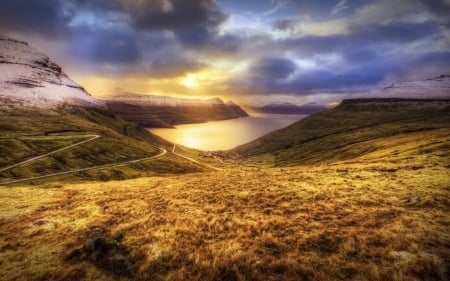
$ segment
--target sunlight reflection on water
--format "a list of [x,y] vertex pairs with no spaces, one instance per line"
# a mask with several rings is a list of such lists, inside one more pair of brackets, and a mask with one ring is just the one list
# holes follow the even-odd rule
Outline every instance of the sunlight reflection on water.
[[245,117],[236,119],[196,124],[177,125],[175,129],[159,128],[155,128],[149,129],[151,132],[169,141],[186,146],[203,150],[223,150],[230,149],[253,140],[266,134],[272,131],[280,129],[308,116],[306,115],[291,115],[269,114],[258,114],[254,113],[249,117]]

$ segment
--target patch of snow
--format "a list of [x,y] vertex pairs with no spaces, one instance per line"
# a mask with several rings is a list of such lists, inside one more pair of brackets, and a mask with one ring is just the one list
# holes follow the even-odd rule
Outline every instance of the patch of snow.
[[44,54],[31,47],[26,43],[6,37],[0,35],[0,98],[6,99],[19,103],[24,106],[32,106],[44,108],[49,108],[64,104],[88,106],[99,107],[104,107],[104,104],[87,93],[84,88],[69,78],[61,69],[57,64],[53,62]]
[[217,98],[205,99],[199,99],[183,98],[163,96],[136,94],[124,92],[116,95],[110,98],[104,99],[109,101],[122,102],[146,106],[165,107],[171,107],[194,106],[204,106],[223,105],[224,103],[221,99]]
[[442,75],[435,78],[418,81],[411,81],[399,83],[392,84],[381,89],[377,89],[370,93],[370,97],[385,98],[410,98],[425,99],[446,98],[450,98],[450,75]]

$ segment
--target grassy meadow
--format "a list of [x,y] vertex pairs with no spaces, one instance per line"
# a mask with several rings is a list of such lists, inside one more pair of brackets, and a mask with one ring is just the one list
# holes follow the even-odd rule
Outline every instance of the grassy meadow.
[[[373,113],[358,110],[359,120],[341,108],[317,114],[229,153],[234,157],[227,159],[207,157],[198,151],[177,145],[176,152],[206,165],[221,167],[222,171],[213,171],[170,152],[173,146],[119,119],[89,112],[82,118],[68,116],[69,126],[59,116],[45,131],[23,116],[9,116],[29,127],[30,131],[13,129],[14,122],[2,122],[4,129],[2,149],[11,157],[24,158],[83,140],[82,134],[100,134],[104,137],[0,174],[3,179],[18,177],[18,171],[32,175],[130,159],[158,153],[157,147],[166,148],[168,152],[161,157],[135,163],[2,186],[0,192],[0,280],[221,280],[225,281],[264,280],[450,280],[450,274],[450,131],[448,111]],[[6,150],[11,142],[17,147],[14,151]],[[70,126],[76,128],[77,134],[67,130]],[[234,158],[236,152],[240,152],[241,158]]]
[[375,162],[368,165],[339,163],[320,166],[279,168],[250,171],[244,168],[225,171],[164,177],[140,178],[136,180],[58,184],[49,183],[38,186],[19,186],[1,189],[0,226],[1,263],[0,280],[169,280],[448,280],[450,225],[449,175],[448,168],[433,162],[419,168],[406,164],[384,164]]

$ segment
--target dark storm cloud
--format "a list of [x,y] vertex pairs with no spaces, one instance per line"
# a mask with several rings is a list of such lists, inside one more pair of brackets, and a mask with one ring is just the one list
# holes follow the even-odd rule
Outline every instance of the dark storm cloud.
[[202,69],[205,65],[195,60],[188,58],[180,50],[175,39],[166,35],[162,32],[156,32],[141,34],[132,29],[126,28],[103,28],[79,27],[74,30],[74,35],[71,40],[76,43],[70,45],[68,52],[75,59],[80,68],[106,75],[131,75],[135,77],[143,77],[168,78],[175,77],[194,71]]
[[76,10],[103,11],[117,11],[121,9],[121,5],[119,1],[115,0],[66,0],[64,2]]
[[[442,51],[440,52],[433,52],[422,55],[415,58],[408,62],[407,66],[403,68],[402,67],[402,71],[407,73],[409,69],[410,70],[420,70],[431,69],[434,73],[431,75],[449,74],[450,66],[450,51]],[[433,77],[432,75],[427,77]]]
[[444,0],[420,0],[421,3],[431,12],[435,14],[443,17],[447,19],[447,21],[450,21],[449,19],[450,11],[450,4],[448,1]]
[[381,24],[354,25],[349,28],[351,32],[344,34],[337,34],[322,36],[310,35],[278,41],[286,47],[296,49],[310,53],[323,53],[336,52],[343,48],[354,48],[363,45],[367,46],[380,45],[384,43],[397,44],[406,43],[425,38],[425,37],[439,33],[441,27],[437,24],[429,22],[419,23],[406,23],[399,22],[385,25]]
[[184,29],[202,25],[207,25],[216,26],[226,20],[227,16],[219,10],[215,1],[211,0],[177,0],[167,1],[162,0],[158,1],[121,1],[125,12],[129,14],[135,26],[140,29],[150,30],[161,29]]
[[289,30],[291,29],[297,24],[298,20],[296,19],[281,19],[274,21],[274,22],[272,26],[274,29],[283,30]]
[[192,71],[196,71],[202,69],[205,65],[199,62],[185,57],[182,52],[179,52],[173,39],[165,37],[160,33],[138,36],[134,30],[127,29],[123,30],[119,29],[92,29],[84,27],[77,30],[77,36],[74,36],[75,43],[70,48],[70,52],[73,57],[77,59],[81,66],[92,65],[91,69],[93,69],[104,74],[117,75],[121,75],[125,74],[140,77],[145,77],[167,78],[180,76]]
[[[336,34],[325,36],[317,36],[311,35],[281,40],[268,45],[267,49],[277,49],[284,52],[295,53],[297,58],[316,61],[317,67],[310,69],[296,68],[294,63],[287,59],[274,59],[260,62],[250,69],[249,82],[241,80],[235,83],[238,87],[254,85],[258,93],[287,93],[295,95],[300,95],[323,91],[332,93],[359,91],[364,88],[380,83],[388,76],[407,73],[411,71],[423,68],[442,69],[450,69],[450,60],[448,52],[427,53],[404,49],[404,47],[414,42],[425,39],[429,42],[439,42],[442,27],[438,24],[429,22],[419,23],[402,23],[398,22],[384,25],[379,24],[354,25],[349,28],[351,32],[344,34]],[[337,56],[338,60],[327,60],[326,55]]]
[[247,38],[243,38],[236,35],[230,34],[220,34],[216,28],[212,28],[203,26],[193,28],[180,30],[174,32],[176,41],[183,47],[187,49],[196,50],[206,50],[210,52],[214,52],[220,55],[220,53],[236,53],[248,42]]
[[[313,93],[318,91],[339,92],[344,88],[347,92],[351,91],[349,88],[366,86],[378,83],[383,80],[385,73],[393,66],[379,65],[374,65],[370,67],[361,67],[355,68],[350,71],[332,72],[325,70],[300,70],[292,74],[288,79],[280,79],[281,77],[266,72],[266,76],[256,75],[250,76],[250,83],[237,82],[236,86],[242,86],[242,84],[253,85],[259,85],[259,94],[264,93],[268,94],[279,93],[286,93],[294,95],[300,95]],[[283,78],[287,78],[287,76],[283,76]]]
[[274,79],[287,79],[290,75],[294,73],[297,68],[296,64],[289,59],[281,58],[266,58],[257,62],[250,70],[252,74],[257,77],[261,77],[265,79],[267,78]]
[[73,41],[77,43],[72,45],[71,46],[71,53],[77,57],[86,61],[94,63],[123,64],[129,64],[138,61],[142,56],[141,51],[138,47],[135,33],[132,31],[127,31],[115,29],[94,29],[83,27],[76,30],[76,34]]
[[190,60],[186,58],[180,57],[176,57],[170,58],[158,58],[150,62],[138,71],[142,75],[148,75],[154,77],[176,77],[184,75],[190,72],[196,71],[201,69],[205,67],[205,65],[199,62]]
[[345,88],[349,92],[349,88],[365,86],[375,84],[382,81],[387,70],[385,66],[380,67],[371,67],[355,69],[351,71],[340,73],[333,73],[323,70],[311,71],[300,74],[289,83],[280,86],[285,88],[285,91],[298,94],[309,93],[312,91],[316,91],[325,90],[333,92],[339,92],[339,89]]
[[[126,64],[137,61],[145,50],[139,50],[137,42],[146,36],[146,33],[158,33],[165,30],[173,32],[176,39],[169,42],[160,36],[161,41],[155,40],[146,43],[142,48],[166,48],[173,44],[181,44],[182,46],[195,48],[203,46],[231,48],[230,44],[225,44],[218,34],[218,27],[227,19],[227,15],[221,12],[215,0],[150,0],[146,1],[134,0],[34,0],[5,0],[0,3],[0,31],[7,32],[32,33],[53,37],[60,36],[72,45],[69,56],[78,56],[86,62],[90,61],[94,63]],[[175,52],[169,56],[180,57]],[[166,42],[167,46],[161,46],[161,42]]]
[[[270,77],[254,76],[250,77],[248,81],[241,80],[233,81],[234,88],[241,88],[246,89],[248,93],[261,94],[281,94],[279,93],[294,95],[308,95],[312,93],[321,92],[336,93],[358,91],[362,88],[381,82],[383,80],[388,67],[382,66],[380,67],[372,67],[353,69],[350,71],[333,73],[326,70],[320,70],[298,71],[291,77],[285,80],[274,77]],[[257,92],[253,91],[256,87]]]
[[31,1],[27,0],[2,0],[0,3],[0,32],[9,32],[38,33],[50,37],[61,36],[68,31],[67,24],[70,20],[71,16],[63,13],[59,0],[35,0]]
[[447,52],[434,52],[426,54],[414,60],[414,63],[420,64],[429,62],[435,64],[445,65],[449,66],[449,70],[450,68],[450,51],[445,51]]
[[211,48],[214,48],[220,51],[222,51],[234,53],[239,51],[246,42],[241,37],[234,35],[230,34],[226,34],[224,35],[216,36],[212,42],[210,44]]
[[[450,58],[448,52],[432,52],[422,48],[414,47],[422,45],[426,48],[442,45],[445,29],[439,21],[432,21],[417,23],[401,21],[384,24],[363,23],[347,25],[348,32],[341,34],[293,36],[284,39],[274,40],[269,37],[263,39],[263,53],[267,54],[276,50],[278,54],[284,54],[283,59],[260,60],[251,67],[247,76],[234,79],[231,83],[236,91],[243,89],[250,94],[276,94],[307,95],[317,93],[347,93],[364,91],[374,86],[385,82],[388,77],[410,77],[412,73],[421,72],[429,77],[442,73],[446,73],[450,67]],[[294,62],[298,60],[297,67]]]
[[384,81],[387,75],[397,75],[407,77],[409,72],[419,69],[424,69],[431,70],[432,77],[438,73],[447,73],[442,71],[448,71],[450,68],[450,52],[436,52],[413,56],[407,54],[393,58],[384,58],[381,56],[374,57],[370,52],[355,56],[354,60],[360,61],[369,58],[369,60],[362,64],[353,64],[347,69],[340,69],[340,65],[336,65],[328,68],[335,70],[332,72],[327,68],[323,69],[309,70],[299,68],[295,71],[285,71],[283,65],[293,64],[293,62],[280,62],[279,66],[274,65],[263,71],[245,78],[233,82],[234,88],[244,88],[251,94],[253,89],[257,89],[257,94],[271,94],[282,93],[294,95],[306,95],[317,92],[340,93],[344,92],[348,93],[360,91]]
[[440,28],[438,24],[431,22],[416,23],[394,22],[396,23],[386,24],[355,25],[350,27],[350,33],[353,35],[348,39],[354,40],[355,43],[363,43],[368,44],[384,42],[393,43],[404,43],[417,40],[439,32]]
[[380,56],[373,50],[364,47],[362,48],[354,48],[354,50],[348,52],[344,52],[342,53],[343,57],[347,63],[366,63],[377,60]]
[[202,27],[209,28],[213,28],[218,26],[229,17],[218,8],[216,1],[212,0],[149,0],[145,1],[135,0],[69,0],[70,6],[75,10],[82,10],[95,11],[99,13],[112,12],[126,15],[130,25],[137,30],[155,31],[162,30],[170,30],[174,31]]
[[[247,73],[239,72],[239,78],[232,78],[233,85],[256,89],[258,93],[287,93],[299,95],[325,89],[331,92],[350,91],[354,88],[374,85],[393,75],[421,69],[444,69],[450,65],[448,52],[439,52],[444,46],[450,23],[447,16],[450,12],[450,3],[445,0],[425,0],[399,1],[401,5],[412,4],[407,6],[392,5],[391,1],[335,0],[314,1],[296,0],[285,1],[261,0],[104,0],[1,0],[0,5],[0,32],[21,34],[25,38],[30,33],[57,40],[55,46],[67,46],[66,57],[81,69],[97,74],[140,74],[149,77],[174,77],[206,68],[207,64],[214,65],[215,58],[237,64],[242,60],[250,66]],[[314,31],[331,32],[337,33],[326,35],[320,35]],[[257,23],[246,31],[246,24]],[[327,28],[327,24],[337,24],[336,28]],[[234,32],[236,26],[244,32]],[[232,13],[231,18],[222,8]],[[236,86],[237,93],[242,88]]]
[[[342,91],[351,92],[353,87],[357,92],[363,87],[374,85],[383,81],[387,75],[401,75],[418,69],[430,67],[438,71],[448,71],[450,68],[450,52],[436,52],[415,56],[411,58],[407,55],[389,61],[385,60],[374,60],[370,63],[354,68],[349,71],[339,72],[332,73],[328,71],[312,71],[301,73],[290,82],[282,85],[277,86],[284,87],[286,91],[296,94],[302,94],[316,91],[325,90],[338,93]],[[435,71],[432,75],[439,75]]]
[[194,47],[207,44],[215,35],[215,31],[203,26],[200,26],[192,28],[179,30],[175,32],[178,42],[187,47]]

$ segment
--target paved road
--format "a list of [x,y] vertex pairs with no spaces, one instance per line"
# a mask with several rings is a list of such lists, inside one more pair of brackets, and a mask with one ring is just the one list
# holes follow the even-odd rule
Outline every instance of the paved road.
[[206,167],[210,169],[212,169],[218,171],[222,171],[223,169],[215,167],[211,165],[204,163],[201,162],[195,159],[179,154],[175,152],[176,148],[176,144],[173,144],[173,146],[172,153],[180,157],[192,162],[196,163],[198,165]]
[[[101,136],[96,134],[94,135],[82,135],[83,136],[90,137],[89,139],[81,141],[71,145],[52,151],[48,153],[33,157],[29,159],[9,166],[2,168],[0,168],[0,172],[2,172],[25,164],[48,156],[59,152],[64,151],[88,142],[92,141],[101,137]],[[75,137],[79,137],[81,136],[73,136]]]

